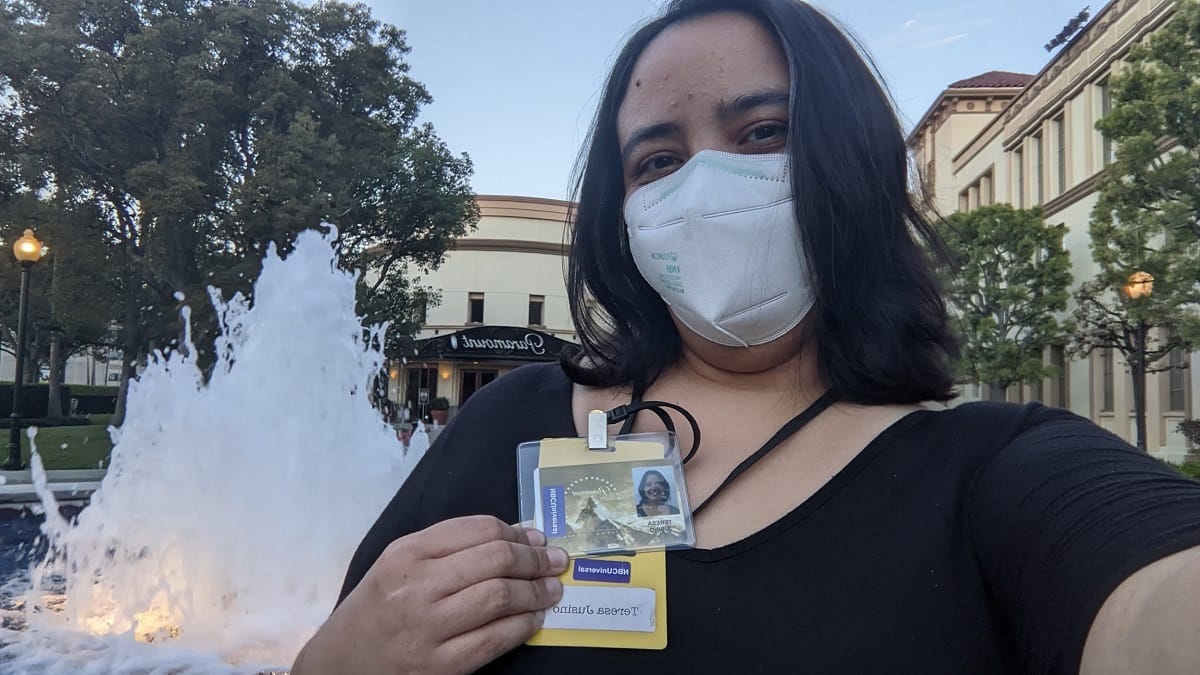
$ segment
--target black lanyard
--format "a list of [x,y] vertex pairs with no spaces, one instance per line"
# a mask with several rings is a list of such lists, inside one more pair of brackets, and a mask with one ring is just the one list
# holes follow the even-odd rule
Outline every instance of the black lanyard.
[[[731,472],[704,501],[692,510],[693,516],[697,515],[734,481],[769,453],[835,403],[837,398],[832,391],[828,391],[785,424],[756,451],[736,466]],[[607,415],[609,423],[624,422],[619,434],[630,434],[637,411],[648,410],[655,413],[670,432],[675,433],[674,425],[666,411],[667,407],[680,412],[689,423],[693,431],[693,446],[681,462],[685,464],[695,455],[700,443],[700,428],[694,417],[686,410],[675,404],[658,401],[642,401],[643,390],[639,387],[634,389],[631,403],[608,411]]]

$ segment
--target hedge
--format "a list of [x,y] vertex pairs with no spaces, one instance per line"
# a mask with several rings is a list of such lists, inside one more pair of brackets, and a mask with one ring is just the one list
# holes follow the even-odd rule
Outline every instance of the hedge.
[[[92,414],[107,414],[115,412],[118,388],[80,385],[63,385],[60,389],[60,397],[63,413],[71,413],[71,399],[77,399],[75,414],[81,415]],[[49,386],[46,382],[22,385],[22,416],[26,418],[45,418],[48,412]],[[12,383],[2,383],[0,387],[0,417],[8,417],[12,410]]]

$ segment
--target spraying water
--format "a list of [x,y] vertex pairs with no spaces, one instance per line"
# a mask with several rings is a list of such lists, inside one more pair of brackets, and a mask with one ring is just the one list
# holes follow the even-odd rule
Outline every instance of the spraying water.
[[430,439],[427,431],[424,422],[418,421],[416,425],[416,429],[409,440],[408,451],[419,457],[425,453],[430,447]]
[[130,384],[127,421],[114,435],[113,460],[101,487],[74,524],[60,518],[36,456],[33,467],[46,509],[45,533],[52,552],[33,572],[33,588],[27,596],[27,629],[5,637],[11,643],[0,652],[0,670],[25,673],[250,672],[286,668],[332,607],[354,547],[421,455],[401,452],[400,444],[368,399],[370,380],[382,367],[382,329],[364,330],[354,313],[355,276],[336,269],[331,235],[305,232],[286,261],[270,250],[251,303],[240,294],[225,302],[213,291],[221,326],[217,365],[207,385],[202,380],[189,337],[183,350],[154,356],[140,379]]

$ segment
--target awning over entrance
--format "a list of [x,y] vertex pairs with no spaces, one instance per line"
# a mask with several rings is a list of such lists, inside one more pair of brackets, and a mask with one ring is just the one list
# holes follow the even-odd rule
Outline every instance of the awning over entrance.
[[416,341],[417,355],[409,361],[488,361],[492,360],[511,361],[554,361],[558,359],[564,347],[573,344],[554,336],[534,329],[506,326],[482,326]]

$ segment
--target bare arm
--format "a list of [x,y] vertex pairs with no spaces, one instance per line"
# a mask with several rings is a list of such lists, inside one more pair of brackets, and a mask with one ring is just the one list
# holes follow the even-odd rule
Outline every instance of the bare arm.
[[1152,673],[1156,675],[1193,675],[1200,672],[1200,547],[1194,547],[1167,557],[1143,568],[1124,581],[1106,600],[1088,633],[1080,669],[1081,675],[1125,675],[1129,673]]

